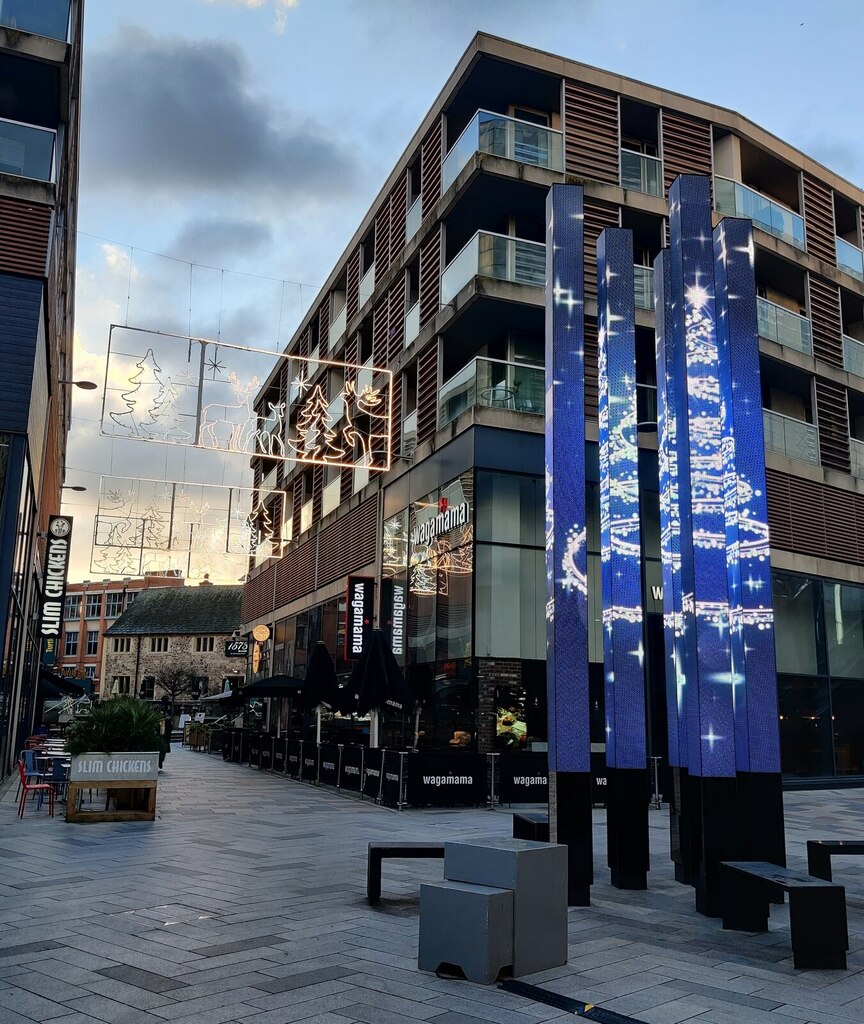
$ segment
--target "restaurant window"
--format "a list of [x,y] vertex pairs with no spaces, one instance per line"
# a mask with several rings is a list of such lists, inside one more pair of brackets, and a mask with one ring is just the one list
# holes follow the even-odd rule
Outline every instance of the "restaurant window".
[[150,649],[151,653],[167,653],[169,650],[169,637],[165,636],[156,636],[150,638]]
[[85,654],[88,656],[94,656],[98,653],[99,637],[99,630],[88,630],[86,640],[86,649]]
[[476,506],[477,540],[499,543],[542,547],[544,543],[545,514],[544,507],[544,482],[542,477],[531,476],[489,471],[477,471]]
[[149,675],[142,678],[140,697],[146,700],[155,700],[155,676]]
[[85,618],[98,618],[101,616],[102,600],[102,593],[90,594],[86,595]]
[[93,665],[88,665],[84,667],[84,677],[91,680],[95,679],[97,666]]
[[195,649],[196,653],[209,653],[215,651],[215,637],[211,636],[207,637],[195,637]]
[[123,612],[123,600],[124,596],[122,592],[115,592],[106,594],[106,607],[105,612],[106,618],[116,618]]
[[139,593],[138,591],[128,591],[126,595],[126,599],[125,606],[128,609],[137,598]]
[[498,657],[534,660],[545,659],[546,636],[544,615],[546,598],[544,550],[538,549],[479,544],[476,555],[476,572],[477,588],[475,654],[479,657]]
[[129,653],[131,650],[131,637],[115,637],[113,640],[112,649],[114,653]]
[[788,672],[797,676],[827,674],[823,645],[818,642],[817,623],[821,608],[822,582],[807,577],[775,572],[773,576],[773,592],[777,670],[780,673]]
[[64,619],[69,620],[76,620],[80,618],[81,602],[81,594],[74,594],[72,595],[67,595],[65,599],[64,610]]
[[67,630],[65,636],[65,646],[64,655],[67,657],[73,657],[78,654],[79,632],[78,630]]
[[832,724],[829,685],[827,679],[811,676],[785,674],[778,677],[781,749],[781,764],[784,775],[813,776],[832,775],[834,771],[832,747]]

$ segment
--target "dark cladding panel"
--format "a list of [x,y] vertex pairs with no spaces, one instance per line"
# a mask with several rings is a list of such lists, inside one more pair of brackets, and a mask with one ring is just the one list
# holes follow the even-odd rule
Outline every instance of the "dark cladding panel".
[[4,369],[4,386],[0,394],[0,429],[24,433],[27,429],[34,362],[42,305],[43,283],[36,279],[0,274],[0,354]]
[[662,121],[662,142],[664,181],[664,186],[667,193],[673,181],[681,174],[696,174],[710,176],[712,172],[712,147],[710,126],[707,122],[663,108],[661,115]]
[[377,511],[378,499],[376,495],[322,530],[318,537],[318,565],[316,587],[322,587],[374,562],[376,557],[377,521]]
[[312,511],[312,522],[316,523],[320,521],[322,513],[323,493],[323,480],[324,468],[321,464],[313,466]]
[[815,377],[815,391],[821,465],[846,472],[850,472],[849,420],[846,389],[832,381],[819,377]]
[[271,565],[244,585],[242,593],[240,621],[247,622],[266,617],[274,607],[275,566]]
[[387,352],[386,359],[377,366],[388,366],[398,358],[404,346],[405,328],[405,283],[400,277],[390,288],[388,292],[388,325]]
[[438,338],[428,345],[418,358],[418,444],[433,436],[437,428],[438,384]]
[[619,149],[618,96],[590,86],[567,80],[564,85],[564,127],[565,167],[567,174],[605,183],[619,185]]
[[442,163],[443,157],[443,115],[439,115],[438,121],[429,132],[423,142],[421,152],[421,184],[424,212],[431,211],[441,194]]
[[833,193],[829,187],[806,172],[803,172],[804,212],[807,252],[832,266],[836,266],[836,257],[833,200]]
[[382,278],[390,266],[391,256],[391,242],[389,204],[384,202],[375,219],[375,253],[376,277]]
[[358,247],[349,259],[347,266],[346,309],[347,322],[351,321],[358,311],[359,305],[360,251]]
[[373,346],[372,360],[375,367],[383,367],[387,366],[388,319],[389,309],[386,295],[374,309],[372,326]]
[[397,372],[393,376],[392,408],[391,412],[392,432],[392,444],[391,449],[395,458],[402,452],[402,374]]
[[598,384],[598,337],[597,318],[586,315],[584,333],[584,362],[585,384],[585,412],[586,418],[596,419],[598,414],[599,397]]
[[842,329],[839,290],[837,286],[815,275],[809,275],[810,310],[812,326],[814,357],[839,368],[843,368]]
[[391,193],[389,202],[390,214],[391,262],[395,260],[403,246],[406,228],[406,219],[407,179],[405,174],[401,174]]
[[421,328],[438,314],[440,303],[441,251],[440,239],[441,229],[440,225],[423,242],[420,253],[420,324]]
[[597,242],[600,234],[606,227],[618,227],[620,218],[619,207],[585,198],[584,204],[585,283],[585,290],[586,298],[596,297],[597,291],[596,265],[597,261]]

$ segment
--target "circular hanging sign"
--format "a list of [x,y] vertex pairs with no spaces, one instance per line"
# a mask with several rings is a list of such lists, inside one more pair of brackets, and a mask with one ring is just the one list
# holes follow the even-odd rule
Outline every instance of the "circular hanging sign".
[[67,536],[71,530],[71,523],[68,519],[56,517],[52,520],[49,528],[51,533],[55,536],[59,538]]
[[258,624],[253,628],[252,633],[254,639],[259,642],[263,642],[269,639],[270,635],[270,628],[265,624]]

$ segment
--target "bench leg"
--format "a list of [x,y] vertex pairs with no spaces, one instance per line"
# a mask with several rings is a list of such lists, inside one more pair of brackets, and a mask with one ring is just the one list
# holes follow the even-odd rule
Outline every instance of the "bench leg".
[[834,889],[811,889],[790,891],[790,924],[794,966],[799,969],[846,969],[846,951],[849,947],[845,898],[845,888],[838,887]]
[[769,902],[764,884],[734,871],[726,869],[721,865],[721,890],[723,903],[722,920],[724,930],[737,930],[751,932],[768,932]]
[[367,904],[374,905],[380,902],[381,896],[382,859],[380,852],[369,850],[367,860]]
[[830,856],[830,852],[823,847],[807,843],[808,873],[812,876],[820,878],[830,882],[832,879],[832,873]]

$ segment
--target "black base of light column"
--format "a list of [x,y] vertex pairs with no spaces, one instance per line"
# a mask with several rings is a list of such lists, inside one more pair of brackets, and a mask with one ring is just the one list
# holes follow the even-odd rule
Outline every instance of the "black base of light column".
[[683,884],[693,884],[693,876],[691,850],[691,839],[689,805],[689,780],[687,768],[672,766],[670,770],[671,782],[669,798],[670,828],[670,856],[674,866],[675,880]]
[[782,777],[780,773],[755,773],[739,772],[737,777],[739,809],[739,844],[740,856],[742,860],[764,861],[786,867],[785,831],[782,786]]
[[700,858],[695,878],[696,910],[707,917],[722,917],[722,894],[720,882],[720,864],[724,861],[742,860],[739,850],[738,786],[736,776],[719,778],[709,777],[691,777],[691,790],[697,790],[699,797],[699,811],[698,824],[701,841]]
[[566,845],[568,850],[568,906],[590,906],[590,888],[593,882],[593,836],[591,790],[591,776],[589,772],[549,772],[550,791],[549,808],[550,841]]
[[607,850],[612,886],[619,889],[642,890],[647,889],[647,874],[650,862],[648,831],[648,809],[649,797],[648,774],[646,769],[631,769],[607,768],[608,790],[607,817]]

